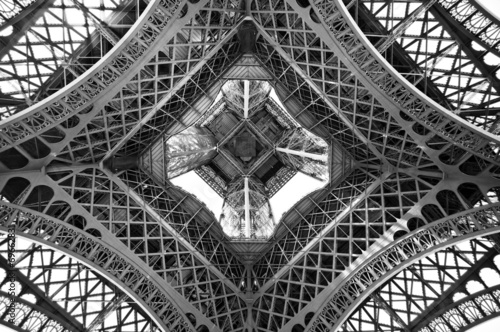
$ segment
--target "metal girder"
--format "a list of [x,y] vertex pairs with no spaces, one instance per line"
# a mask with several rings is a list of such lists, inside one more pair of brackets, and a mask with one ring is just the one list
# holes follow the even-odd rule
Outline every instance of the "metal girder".
[[[55,70],[47,81],[42,84],[33,99],[34,101],[38,101],[42,98],[48,97],[50,90],[59,90],[59,84],[64,86],[71,82],[66,81],[67,74],[74,71],[73,67],[77,67],[84,71],[90,66],[85,67],[84,63],[82,63],[81,58],[88,56],[92,51],[94,49],[100,47],[100,51],[106,53],[101,37],[102,36],[114,46],[117,42],[113,43],[100,32],[99,26],[96,25],[96,30],[91,34],[89,36],[86,42],[81,44],[71,55],[64,59],[64,63]],[[119,6],[120,10],[110,15],[107,19],[110,23],[123,20],[126,16],[127,12],[133,5],[134,0],[129,0],[123,3],[123,7]],[[105,22],[102,22],[104,29],[110,25]],[[139,16],[139,12],[137,10],[137,20]],[[114,34],[108,27],[109,32]],[[132,24],[131,25],[126,28],[130,28]]]
[[[405,70],[405,77],[415,85],[421,84],[423,86],[422,90],[429,94],[430,97],[435,99],[447,108],[452,109],[447,99],[434,83],[430,77],[425,75],[409,54],[407,50],[403,49],[399,43],[395,42],[392,45],[389,52],[386,57],[392,63],[396,66],[395,61],[401,62],[404,65],[397,64],[398,69],[402,70],[407,67],[409,68]],[[364,24],[377,34],[373,35],[369,32],[365,32],[365,35],[372,37],[377,37],[388,34],[387,30],[366,7],[362,5],[356,7],[356,15],[358,25],[363,28]],[[420,75],[420,79],[418,76],[413,77],[409,76],[413,73],[416,75]],[[437,59],[434,63],[438,63]]]
[[311,89],[318,93],[324,101],[330,108],[333,111],[349,126],[360,140],[366,144],[371,151],[375,155],[382,160],[386,158],[375,148],[372,145],[368,139],[364,135],[360,133],[348,118],[340,111],[336,105],[335,106],[320,88],[319,88],[307,74],[303,72],[302,68],[297,64],[295,60],[290,57],[288,53],[283,50],[282,46],[269,35],[265,28],[261,26],[258,22],[254,20],[254,24],[258,27],[260,33],[266,40],[288,63],[307,83]]
[[[29,179],[32,185],[36,188],[42,185],[50,186],[54,192],[54,198],[49,206],[45,206],[45,210],[57,202],[66,202],[71,205],[71,213],[66,219],[71,223],[72,216],[76,215],[84,218],[86,222],[87,228],[98,232],[101,239],[123,254],[128,252],[127,260],[133,261],[136,269],[145,275],[149,275],[151,280],[159,284],[162,289],[166,287],[173,298],[172,302],[176,304],[182,312],[188,312],[192,314],[196,317],[199,324],[203,324],[209,327],[213,325],[199,310],[187,301],[182,295],[175,291],[169,280],[163,277],[155,271],[155,261],[148,260],[144,261],[138,255],[133,253],[136,249],[130,241],[123,243],[120,239],[119,234],[123,232],[112,229],[108,230],[103,222],[101,213],[96,217],[89,213],[89,210],[98,211],[98,207],[102,208],[104,202],[100,198],[100,193],[105,193],[108,188],[104,187],[106,181],[109,185],[110,178],[99,178],[96,176],[97,168],[90,168],[86,166],[63,167],[50,169],[52,176],[61,172],[66,176],[57,180],[69,186],[69,190],[65,185],[58,184],[47,176],[37,172],[23,174],[23,177]],[[79,202],[73,197],[80,197],[81,190],[85,185],[85,183],[76,181],[76,177],[89,170],[93,170],[94,174],[88,175],[93,185],[87,189],[92,192],[91,196],[95,201],[88,202],[91,209],[86,210],[84,202]],[[107,218],[103,221],[111,221],[115,219],[122,220],[128,217],[113,213],[111,220]],[[26,196],[17,201],[20,204],[26,204]],[[108,200],[107,204],[114,203],[113,206],[118,206],[118,201]],[[3,185],[8,181],[3,177],[4,182]],[[12,179],[17,174],[11,174]],[[114,235],[112,231],[118,232]],[[29,194],[29,189],[25,194]],[[187,265],[190,260],[185,263]]]
[[[4,257],[0,257],[0,266],[7,271],[15,276],[15,280],[19,282],[23,286],[28,288],[30,292],[31,292],[40,299],[36,304],[37,309],[36,310],[44,313],[63,326],[71,330],[80,331],[84,330],[84,326],[62,308],[58,303],[47,297],[44,291],[34,284],[16,268],[12,269]],[[28,302],[23,304],[30,303]]]
[[489,66],[485,63],[483,58],[484,52],[476,51],[472,48],[472,39],[465,33],[464,28],[451,18],[449,13],[440,6],[435,6],[429,10],[443,27],[457,42],[460,45],[459,50],[463,51],[467,55],[471,61],[479,70],[482,74],[489,82],[498,93],[500,93],[500,81],[494,73],[500,68],[500,64],[496,66]]
[[406,268],[415,262],[430,254],[466,240],[500,232],[499,210],[500,204],[496,203],[447,217],[425,226],[397,240],[390,246],[383,249],[374,257],[356,269],[355,279],[345,279],[338,291],[319,307],[323,309],[317,312],[308,327],[314,330],[324,320],[335,329],[339,328],[353,311],[374,291],[398,272]]
[[[434,206],[443,205],[443,201],[440,195],[449,190],[456,190],[460,187],[460,183],[466,183],[469,181],[475,181],[485,192],[489,190],[489,176],[473,179],[456,177],[443,180],[440,183],[429,190],[425,190],[419,194],[420,200],[408,205],[403,214],[393,226],[377,239],[375,243],[370,247],[354,262],[335,278],[328,289],[326,289],[316,296],[315,301],[305,306],[300,315],[294,316],[283,328],[289,328],[295,324],[302,324],[304,318],[304,314],[312,310],[316,310],[318,303],[325,303],[325,299],[334,296],[342,296],[343,290],[338,291],[337,285],[342,284],[351,278],[355,272],[363,269],[365,263],[373,262],[378,256],[381,248],[389,248],[394,242],[395,235],[399,237],[401,232],[406,233],[408,229],[413,230],[416,226],[412,223],[416,220],[425,219],[429,222],[451,213],[448,211],[444,211],[437,215],[430,215],[426,212],[429,206]],[[404,189],[404,177],[388,179],[379,194],[383,197],[380,208],[384,210],[390,209],[390,200],[386,197],[391,195],[391,191],[400,198],[408,195],[412,195],[408,188],[414,188],[420,186],[417,183],[411,184]],[[439,174],[427,173],[421,173],[421,177],[428,177],[438,179],[443,175]],[[416,179],[418,174],[411,171],[406,175]],[[395,186],[387,186],[392,180],[399,184]],[[462,210],[469,208],[468,203],[460,203],[463,204]],[[328,251],[318,253],[321,255],[327,257]],[[377,195],[372,193],[371,198],[376,200]],[[401,202],[397,204],[402,206],[405,204]],[[449,197],[450,201],[453,199]]]
[[458,301],[450,303],[449,305],[427,316],[426,325],[423,325],[420,330],[414,329],[414,331],[432,331],[438,328],[443,328],[447,331],[465,331],[486,321],[491,320],[499,316],[500,304],[500,286],[493,286],[468,296]]
[[497,17],[483,8],[484,7],[475,0],[461,0],[455,1],[439,0],[440,5],[445,8],[451,17],[463,26],[467,28],[467,34],[476,42],[493,53],[497,56],[500,56],[500,41],[494,36],[498,36],[498,32],[500,29],[500,23]]
[[[67,14],[76,8],[47,0],[48,9],[42,12],[42,16],[33,21],[33,25],[26,30],[21,40],[15,42],[12,49],[6,49],[7,53],[2,56],[2,72],[6,75],[1,79],[11,83],[14,90],[8,94],[24,94],[25,103],[19,107],[12,107],[2,114],[5,118],[8,113],[12,114],[17,113],[25,107],[44,98],[68,84],[98,60],[106,50],[106,43],[102,43],[98,25],[95,32],[89,32],[95,25],[81,26],[75,26],[66,21]],[[134,0],[127,0],[121,4],[106,18],[110,21],[122,20],[130,3]],[[87,55],[96,49],[102,53],[93,57]],[[76,13],[75,19],[79,18],[87,20],[83,12],[81,17]],[[29,69],[25,75],[24,63]],[[87,4],[93,11],[97,8]],[[102,7],[98,9],[104,11],[107,7]],[[39,53],[40,48],[44,54]],[[36,2],[30,6],[36,6]]]
[[139,204],[154,218],[164,227],[172,233],[176,235],[181,243],[196,257],[201,261],[222,281],[231,289],[237,294],[240,294],[240,291],[237,286],[233,284],[230,280],[208,261],[206,257],[193,247],[191,243],[189,242],[182,236],[173,228],[145,201],[131,188],[121,180],[118,176],[105,171],[108,175],[111,180],[125,192],[129,195]]
[[371,296],[374,301],[388,313],[390,317],[398,323],[402,329],[403,331],[410,332],[410,331],[409,327],[405,324],[394,310],[378,293],[374,292]]
[[[8,118],[0,123],[0,127],[4,129],[1,136],[0,151],[15,146],[34,137],[35,133],[55,127],[65,133],[65,139],[54,144],[44,142],[49,146],[52,153],[44,158],[33,161],[31,167],[39,167],[48,163],[79,131],[83,129],[88,122],[101,111],[104,106],[140,71],[155,54],[164,47],[164,43],[174,37],[186,22],[196,15],[197,11],[205,5],[208,0],[203,0],[194,5],[189,6],[189,10],[183,17],[176,20],[170,19],[181,10],[177,4],[168,4],[172,7],[166,8],[157,0],[150,3],[134,26],[104,58],[71,84],[60,91],[22,112]],[[64,120],[79,113],[79,123],[70,129],[59,126]],[[17,127],[21,120],[28,125]]]
[[222,39],[217,42],[216,46],[212,48],[202,60],[197,62],[195,66],[192,67],[188,73],[184,74],[174,87],[170,89],[168,93],[162,97],[152,109],[139,121],[135,127],[128,131],[128,133],[105,155],[103,159],[107,159],[113,155],[130,139],[136,134],[138,130],[148,122],[156,113],[160,109],[171,99],[173,95],[185,85],[192,77],[194,75],[220,50],[222,46],[230,40],[236,33],[241,22],[240,22],[227,34]]
[[422,5],[421,5],[410,14],[401,21],[389,32],[389,36],[383,39],[378,43],[375,46],[381,54],[384,52],[404,34],[409,26],[415,22],[423,13],[431,8],[437,0],[425,0]]
[[[61,187],[70,192],[74,198],[81,201],[75,205],[83,205],[87,209],[96,213],[95,221],[100,225],[92,227],[105,228],[101,233],[103,237],[110,235],[110,241],[126,244],[122,252],[131,251],[130,257],[141,264],[145,263],[154,270],[149,273],[176,290],[175,294],[184,298],[179,304],[183,308],[189,308],[189,312],[194,315],[198,323],[220,329],[228,322],[240,319],[242,302],[240,295],[227,286],[227,282],[237,283],[243,273],[236,258],[226,249],[220,238],[216,238],[212,234],[218,225],[214,225],[211,218],[212,225],[203,224],[209,215],[206,210],[200,209],[199,203],[185,193],[181,196],[175,194],[175,189],[168,190],[168,196],[163,187],[159,187],[148,177],[134,179],[131,173],[122,176],[127,185],[126,190],[122,190],[104,173],[97,168],[84,167],[76,167],[71,174],[60,177],[58,173],[66,174],[72,167],[51,168],[51,175],[55,177]],[[174,229],[176,233],[170,232],[144,209],[143,201],[153,206],[156,214],[161,214],[162,221]],[[140,192],[141,201],[137,202],[128,194],[131,190]],[[211,272],[211,268],[226,273],[223,279]],[[207,265],[196,257],[202,254],[210,261]],[[194,251],[184,246],[185,241],[194,247]],[[209,291],[215,292],[217,296],[207,297]],[[192,208],[199,209],[190,215]]]
[[[65,254],[77,259],[101,274],[106,276],[138,303],[158,325],[169,331],[167,326],[175,322],[179,327],[188,330],[192,327],[188,319],[180,319],[177,305],[179,297],[175,291],[161,290],[167,285],[159,286],[158,281],[154,274],[144,273],[142,268],[128,258],[123,256],[114,248],[80,230],[76,227],[69,225],[57,220],[9,203],[1,203],[2,208],[1,212],[4,217],[0,226],[2,232],[8,233],[8,228],[15,224],[17,236],[40,243],[51,248],[61,251]],[[157,301],[154,296],[160,296],[164,302],[160,304],[153,305],[152,301]],[[36,228],[47,230],[42,236]],[[50,238],[44,234],[50,234]]]
[[75,6],[83,12],[87,18],[93,22],[96,28],[104,38],[106,38],[113,46],[117,44],[120,38],[110,29],[106,25],[106,24],[97,17],[87,8],[82,4],[76,0],[71,0]]
[[[41,332],[46,328],[64,328],[71,331],[84,332],[83,328],[77,328],[60,321],[61,317],[37,305],[21,298],[15,298],[17,316],[18,314],[22,319],[19,325],[17,325],[11,321],[8,310],[5,310],[0,316],[0,325],[4,325],[17,331],[24,332]],[[0,291],[0,302],[3,308],[8,308],[10,303],[11,298],[7,292]],[[44,320],[44,324],[40,325],[40,320]],[[16,317],[18,321],[19,317]]]
[[[437,157],[436,152],[425,149],[425,145],[430,135],[423,137],[417,134],[412,127],[416,121],[438,136],[451,144],[459,145],[464,150],[495,163],[500,157],[494,152],[486,152],[491,145],[498,144],[498,138],[481,129],[475,128],[466,121],[450,113],[434,102],[401,77],[381,56],[361,32],[341,1],[335,0],[335,5],[338,10],[333,16],[325,16],[332,9],[330,4],[322,3],[316,3],[313,7],[319,23],[314,22],[307,13],[296,4],[290,1],[290,6],[294,8],[332,50],[343,56],[344,63],[368,89],[373,95],[406,131],[407,135],[411,137],[419,147],[423,148],[431,160],[438,164],[442,164]],[[474,138],[475,143],[461,141],[459,137],[470,134]],[[448,130],[456,130],[450,128],[461,128],[453,134]],[[430,113],[436,114],[431,118]]]
[[124,294],[123,294],[119,296],[115,294],[115,297],[97,317],[88,325],[86,330],[90,332],[97,331],[99,325],[108,317],[111,312],[115,311],[117,307],[119,307],[127,298],[128,300],[128,296]]
[[367,197],[375,190],[379,187],[390,174],[390,172],[386,172],[380,176],[380,178],[376,180],[361,194],[354,199],[350,205],[334,218],[329,218],[328,216],[329,221],[327,226],[323,228],[317,236],[310,238],[306,245],[301,248],[286,265],[283,266],[278,272],[273,275],[272,280],[270,280],[260,287],[259,292],[255,294],[258,296],[262,296],[267,289],[283,274],[289,269],[293,267],[298,260],[299,260],[313,247],[342,219],[351,212],[351,209],[356,207],[363,199]]
[[493,259],[498,253],[497,249],[493,248],[473,265],[455,284],[442,294],[440,296],[434,303],[426,308],[423,313],[418,316],[411,324],[411,331],[417,331],[429,324],[429,322],[433,320],[431,317],[438,316],[440,312],[446,311],[451,307],[457,306],[453,297],[457,291],[467,292],[465,285],[471,280],[482,280],[479,276],[479,271],[484,268],[488,267],[492,268],[498,272],[498,268],[494,264]]
[[[12,36],[6,37],[0,37],[0,42],[3,46],[0,50],[0,59],[2,59],[12,48],[18,41],[18,40],[24,36],[26,32],[46,11],[54,2],[56,0],[37,0],[18,15],[4,24],[12,25],[14,31]],[[5,28],[3,24],[1,28]]]

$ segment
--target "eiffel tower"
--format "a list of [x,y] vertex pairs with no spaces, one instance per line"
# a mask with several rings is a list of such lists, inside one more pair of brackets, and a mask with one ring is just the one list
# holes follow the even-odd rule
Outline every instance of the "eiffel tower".
[[[496,1],[478,0],[0,0],[0,323],[2,331],[53,332],[93,331],[266,332],[318,332],[349,331],[456,332],[499,321],[500,304],[500,20],[492,7]],[[284,197],[290,208],[282,215],[278,214],[277,196]],[[304,191],[311,182],[317,185],[313,191]]]

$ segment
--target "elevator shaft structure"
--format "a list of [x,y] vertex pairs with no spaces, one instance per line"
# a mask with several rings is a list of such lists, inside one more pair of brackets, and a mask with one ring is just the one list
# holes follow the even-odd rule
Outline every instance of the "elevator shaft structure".
[[148,149],[139,157],[139,167],[149,174],[160,184],[165,184],[167,179],[171,179],[186,173],[207,163],[214,158],[217,153],[216,148],[217,140],[207,128],[191,127],[182,132],[170,137],[166,135],[162,136]]

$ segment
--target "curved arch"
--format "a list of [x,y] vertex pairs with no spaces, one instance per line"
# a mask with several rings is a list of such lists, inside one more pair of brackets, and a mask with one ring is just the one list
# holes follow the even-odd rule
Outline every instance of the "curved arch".
[[[443,326],[448,332],[461,331],[465,331],[486,321],[496,317],[500,316],[500,285],[497,286],[489,288],[466,297],[434,312],[425,319],[426,324],[419,325],[415,326],[414,331],[427,332],[434,330],[429,328],[439,325],[443,322],[449,322]],[[451,330],[449,326],[451,326],[456,330]]]
[[8,294],[0,290],[0,317],[2,317],[2,321],[0,323],[20,331],[30,332],[41,331],[44,326],[50,326],[57,330],[61,330],[65,329],[72,331],[75,327],[65,322],[60,320],[60,318],[42,307],[18,297],[16,298],[15,303],[16,309],[12,314],[16,316],[15,320],[19,319],[24,322],[22,326],[16,325],[8,322],[11,317],[8,312],[5,315],[5,312],[9,310],[9,306],[11,302]]
[[475,0],[459,0],[457,4],[457,0],[438,0],[439,4],[449,12],[450,16],[463,26],[475,37],[476,41],[497,54],[500,54],[500,44],[495,42],[494,36],[499,34],[500,32],[499,20],[480,4]]
[[28,239],[75,258],[110,280],[129,296],[160,326],[165,330],[186,331],[194,330],[184,315],[177,310],[168,292],[155,283],[148,275],[144,275],[135,265],[133,261],[123,257],[112,247],[75,227],[68,224],[63,224],[56,220],[40,213],[35,213],[9,203],[0,202],[0,232],[10,234],[14,228],[16,236]]
[[144,44],[149,45],[160,35],[160,31],[166,27],[179,3],[171,3],[174,10],[167,14],[168,9],[162,7],[165,2],[157,0],[150,2],[147,8],[134,25],[113,49],[97,63],[76,80],[59,91],[38,103],[0,122],[0,151],[21,143],[31,138],[37,132],[51,128],[83,110],[89,108],[94,100],[104,95],[111,86],[123,83],[121,77],[129,73],[131,68],[134,72],[141,67],[134,64],[146,51]]
[[[389,64],[361,31],[341,0],[329,1],[324,0],[311,5],[322,19],[321,24],[317,24],[307,19],[313,30],[317,30],[326,44],[334,51],[339,50],[349,60],[344,63],[349,66],[362,77],[371,85],[373,90],[377,90],[377,96],[382,104],[389,108],[396,118],[400,118],[399,110],[403,110],[415,120],[431,130],[437,135],[471,153],[482,157],[498,165],[500,164],[500,156],[489,149],[500,146],[500,139],[495,135],[472,125],[465,120],[443,108],[410,83]],[[298,5],[291,1],[288,3],[299,12]],[[301,11],[300,15],[306,20],[305,16]]]
[[500,202],[477,208],[449,216],[424,226],[395,241],[381,252],[366,261],[339,283],[320,307],[308,328],[308,331],[314,331],[318,325],[328,321],[334,330],[341,326],[354,310],[380,286],[402,270],[415,262],[435,252],[469,239],[488,235],[500,232]]

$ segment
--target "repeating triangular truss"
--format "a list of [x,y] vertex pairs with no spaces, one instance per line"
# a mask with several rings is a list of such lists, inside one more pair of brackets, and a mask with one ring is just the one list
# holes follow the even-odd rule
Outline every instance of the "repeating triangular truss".
[[[498,136],[500,22],[472,0],[431,0],[393,4],[383,0],[341,1],[272,0],[103,1],[94,8],[79,0],[39,1],[9,0],[0,5],[0,115],[0,231],[7,235],[13,232],[20,243],[12,266],[9,237],[0,242],[0,323],[28,331],[106,331],[119,326],[139,331],[335,331],[453,331],[481,322],[500,309],[499,241],[500,143]],[[294,122],[330,144],[330,182],[325,187],[302,198],[281,219],[271,237],[265,241],[232,242],[210,210],[196,198],[167,181],[154,181],[153,169],[110,169],[109,160],[144,154],[161,135],[165,140],[207,121],[207,109],[217,110],[216,98],[226,80],[262,80],[270,83],[291,118],[281,120]],[[18,315],[13,324],[7,320],[7,273],[13,273],[18,283]],[[197,168],[198,175],[214,177],[208,169]],[[84,27],[68,19],[76,12]],[[496,281],[481,275],[486,268]]]

